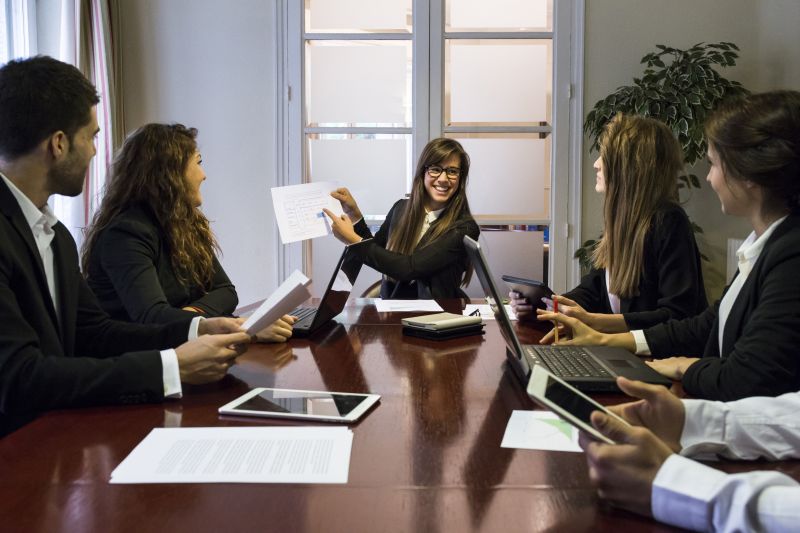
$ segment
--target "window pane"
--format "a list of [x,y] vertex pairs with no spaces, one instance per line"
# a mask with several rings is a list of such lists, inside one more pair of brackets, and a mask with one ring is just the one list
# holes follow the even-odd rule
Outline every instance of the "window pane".
[[1,5],[0,8],[0,63],[6,63],[10,58],[8,46],[9,39],[8,38],[8,34],[7,15],[5,5]]
[[446,31],[552,31],[553,8],[551,0],[446,0]]
[[476,215],[491,215],[501,218],[526,218],[540,220],[549,220],[550,184],[550,136],[542,140],[535,134],[461,134],[450,136],[458,138],[469,155],[471,163],[467,193],[472,212]]
[[309,126],[386,126],[411,127],[411,90],[412,56],[411,41],[309,41],[306,47],[306,114]]
[[371,33],[412,33],[412,0],[305,0],[305,31],[311,33],[358,33],[362,32]]
[[445,123],[454,126],[505,125],[527,125],[536,126],[551,122],[552,92],[552,40],[448,40],[446,44],[445,71]]
[[364,215],[385,215],[396,201],[402,198],[409,191],[411,148],[411,135],[310,135],[308,142],[309,163],[308,172],[308,181],[337,181],[350,190]]

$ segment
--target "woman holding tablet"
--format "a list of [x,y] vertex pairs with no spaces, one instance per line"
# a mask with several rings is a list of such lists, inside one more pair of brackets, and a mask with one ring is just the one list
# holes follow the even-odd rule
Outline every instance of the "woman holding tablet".
[[[704,310],[707,306],[700,264],[700,257],[688,217],[678,203],[677,177],[682,165],[682,152],[677,140],[666,125],[654,119],[620,114],[609,122],[600,141],[600,155],[593,165],[597,172],[595,190],[604,196],[604,232],[593,255],[593,267],[576,288],[557,297],[559,310],[566,315],[576,317],[600,332],[620,332],[646,327],[675,318],[693,316]],[[519,318],[533,318],[533,312],[538,302],[528,302],[518,293],[511,291],[512,304]]]
[[332,196],[341,202],[345,214],[339,218],[327,209],[326,214],[331,218],[333,231],[337,238],[346,244],[360,243],[352,248],[365,264],[384,274],[379,295],[385,299],[422,299],[467,297],[460,287],[466,286],[472,272],[462,241],[464,234],[477,240],[480,230],[470,212],[466,192],[469,169],[469,157],[459,142],[445,137],[429,141],[420,156],[414,176],[410,198],[400,200],[394,204],[378,232],[373,236],[365,222],[357,203],[345,187],[332,192]]
[[[235,289],[216,257],[218,246],[207,219],[199,208],[202,202],[200,187],[206,177],[201,165],[202,159],[196,143],[197,130],[180,125],[148,124],[130,134],[117,155],[111,168],[102,204],[87,231],[82,253],[82,266],[88,282],[102,306],[113,318],[142,323],[165,323],[190,316],[231,316],[239,301]],[[285,317],[257,334],[258,340],[284,342],[291,334],[293,318]]]
[[665,376],[682,381],[684,390],[694,397],[726,401],[756,395],[773,396],[800,389],[800,283],[796,280],[800,267],[800,91],[778,91],[744,97],[723,104],[706,122],[710,169],[706,179],[718,195],[723,213],[748,219],[753,231],[738,250],[739,269],[719,302],[697,316],[682,320],[674,320],[640,331],[611,334],[598,332],[575,318],[553,313],[542,313],[540,320],[555,320],[567,326],[573,337],[564,344],[621,346],[637,353],[662,358],[650,364]]

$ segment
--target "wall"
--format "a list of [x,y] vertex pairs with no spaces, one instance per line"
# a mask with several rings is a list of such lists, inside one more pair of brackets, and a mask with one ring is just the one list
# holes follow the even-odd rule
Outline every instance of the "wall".
[[[774,88],[800,88],[800,64],[795,57],[800,45],[800,34],[795,25],[800,19],[800,3],[795,0],[672,0],[668,2],[619,0],[586,0],[584,113],[588,113],[594,103],[622,85],[630,85],[634,76],[642,74],[641,57],[653,49],[655,44],[665,44],[684,49],[700,42],[732,41],[742,48],[737,66],[721,71],[726,77],[739,81],[752,91],[762,91]],[[749,232],[749,226],[745,221],[723,215],[720,211],[719,202],[706,182],[701,191],[694,190],[685,207],[691,218],[706,230],[698,239],[702,251],[712,260],[703,267],[709,297],[716,300],[725,284],[725,265],[726,243],[728,237],[744,238]],[[595,173],[591,166],[598,154],[588,154],[588,147],[583,159],[583,215],[581,231],[583,240],[596,237],[602,226],[602,200],[594,191]],[[708,167],[702,162],[692,171],[703,180]]]
[[275,254],[276,231],[269,190],[276,182],[274,162],[276,153],[275,110],[276,92],[274,20],[273,2],[261,0],[238,0],[234,2],[211,0],[120,0],[120,7],[124,112],[125,128],[129,131],[148,122],[179,122],[199,129],[199,142],[207,178],[202,187],[203,207],[222,248],[222,264],[237,288],[241,305],[266,297],[277,285]]

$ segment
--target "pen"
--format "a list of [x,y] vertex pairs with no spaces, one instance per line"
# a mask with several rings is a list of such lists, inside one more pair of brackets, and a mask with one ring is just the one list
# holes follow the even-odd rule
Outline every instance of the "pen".
[[[554,338],[556,345],[559,341],[559,338],[558,323],[556,320],[554,323],[555,330],[554,334]],[[553,299],[553,307],[554,313],[558,314],[558,301],[556,296],[554,296]]]
[[478,308],[477,307],[474,311],[469,314],[469,316],[480,316],[480,309]]

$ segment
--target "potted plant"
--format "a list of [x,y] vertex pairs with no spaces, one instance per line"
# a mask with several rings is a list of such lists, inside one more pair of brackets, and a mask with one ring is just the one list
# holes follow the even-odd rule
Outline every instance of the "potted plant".
[[[726,67],[735,65],[739,49],[734,43],[729,42],[699,43],[686,50],[674,48],[658,44],[655,51],[644,56],[640,62],[646,65],[642,78],[634,78],[633,85],[620,87],[611,94],[597,102],[587,116],[583,130],[590,138],[592,150],[599,150],[599,139],[606,124],[619,112],[642,115],[658,119],[667,124],[675,134],[683,149],[685,165],[690,168],[706,154],[706,141],[704,135],[704,123],[707,115],[721,100],[730,96],[748,92],[740,83],[726,79],[715,70],[715,66]],[[591,265],[591,255],[597,240],[587,240],[574,254],[584,268]],[[700,180],[695,174],[687,173],[679,177],[679,189],[700,188]],[[702,228],[692,222],[694,232],[702,233]]]

